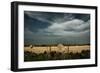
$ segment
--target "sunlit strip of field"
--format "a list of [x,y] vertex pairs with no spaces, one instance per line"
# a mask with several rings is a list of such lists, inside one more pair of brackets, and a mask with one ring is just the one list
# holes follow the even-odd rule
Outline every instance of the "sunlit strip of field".
[[67,53],[69,52],[70,54],[70,52],[75,53],[79,52],[77,53],[79,53],[83,51],[84,50],[90,50],[90,45],[81,45],[79,46],[36,46],[30,47],[30,46],[28,47],[24,47],[24,51],[32,52],[33,53],[38,53],[36,54],[47,52],[48,53],[54,51],[56,52]]

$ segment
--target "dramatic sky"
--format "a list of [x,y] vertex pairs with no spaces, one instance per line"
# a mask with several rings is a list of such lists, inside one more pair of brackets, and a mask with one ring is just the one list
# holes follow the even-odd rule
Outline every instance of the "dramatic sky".
[[24,40],[25,44],[56,44],[60,43],[65,44],[89,44],[90,42],[90,14],[68,13],[60,13],[56,12],[58,13],[52,12],[40,12],[28,11],[24,11]]

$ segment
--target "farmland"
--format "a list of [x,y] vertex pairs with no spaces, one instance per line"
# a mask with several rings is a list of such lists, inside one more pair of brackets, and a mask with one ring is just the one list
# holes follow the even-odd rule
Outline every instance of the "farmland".
[[24,60],[25,62],[30,61],[40,61],[55,60],[63,60],[67,59],[65,60],[74,59],[85,59],[90,58],[90,45],[71,45],[73,46],[69,45],[65,45],[59,44],[57,45],[49,45],[43,46],[39,45],[41,46],[36,46],[32,45],[26,46],[24,48]]

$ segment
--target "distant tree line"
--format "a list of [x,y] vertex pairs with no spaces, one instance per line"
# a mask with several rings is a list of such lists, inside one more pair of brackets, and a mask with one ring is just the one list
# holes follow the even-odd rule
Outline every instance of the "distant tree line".
[[[30,44],[25,44],[24,47],[29,47],[30,45],[43,47],[53,46],[57,46],[59,44],[33,44],[35,45],[32,44],[28,45]],[[65,46],[80,46],[87,45],[91,45],[89,44],[62,44]]]

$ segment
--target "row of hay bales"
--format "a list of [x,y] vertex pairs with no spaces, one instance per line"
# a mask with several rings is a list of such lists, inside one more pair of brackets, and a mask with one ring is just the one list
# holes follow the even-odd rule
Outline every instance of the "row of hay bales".
[[61,44],[56,45],[58,46],[35,46],[31,45],[26,47],[24,47],[24,51],[26,51],[34,53],[42,53],[47,52],[48,53],[52,51],[58,52],[65,53],[73,52],[74,53],[78,52],[79,53],[83,50],[90,50],[90,46],[89,45],[85,45],[81,46],[83,45],[79,46],[65,46]]

